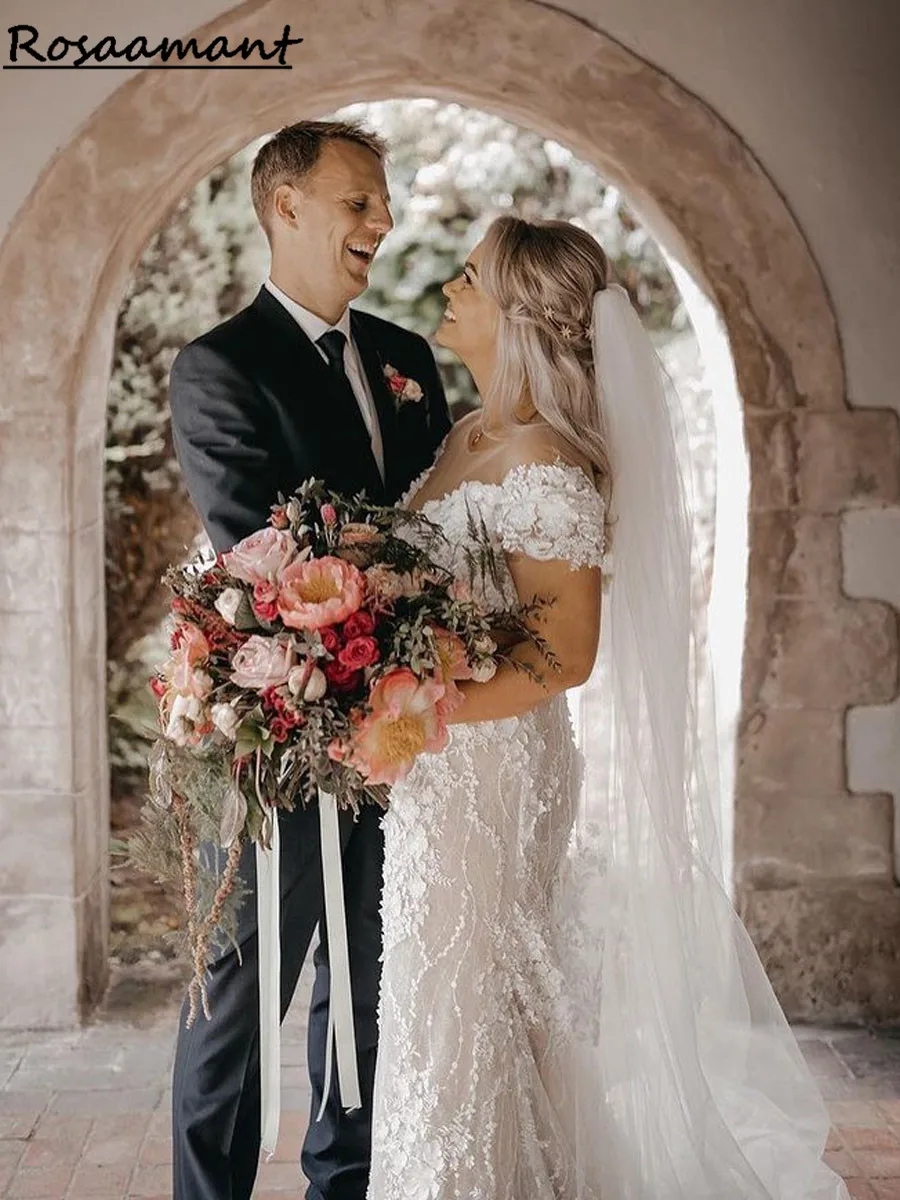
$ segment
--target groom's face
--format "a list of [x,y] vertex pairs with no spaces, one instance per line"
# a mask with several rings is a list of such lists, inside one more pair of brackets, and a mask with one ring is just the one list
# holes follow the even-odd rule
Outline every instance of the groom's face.
[[349,301],[361,294],[367,286],[370,266],[380,243],[393,226],[389,194],[381,161],[370,149],[353,142],[341,140],[325,143],[317,162],[297,187],[283,185],[276,196],[276,216],[284,221],[283,232],[288,235],[279,240],[295,285],[304,295],[306,305],[328,320],[336,320]]

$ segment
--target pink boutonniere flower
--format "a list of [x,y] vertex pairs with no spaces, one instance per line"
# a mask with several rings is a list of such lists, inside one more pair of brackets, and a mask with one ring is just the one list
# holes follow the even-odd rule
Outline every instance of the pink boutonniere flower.
[[390,364],[385,364],[383,371],[385,378],[392,393],[396,397],[398,405],[411,402],[416,403],[422,400],[424,393],[419,383],[413,379],[402,374]]

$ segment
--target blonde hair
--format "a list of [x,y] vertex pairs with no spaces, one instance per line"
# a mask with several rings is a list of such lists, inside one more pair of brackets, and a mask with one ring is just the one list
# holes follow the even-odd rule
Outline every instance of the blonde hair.
[[506,215],[495,220],[487,230],[479,276],[482,289],[495,300],[500,310],[497,339],[497,365],[491,385],[491,399],[505,416],[515,420],[523,397],[527,395],[543,420],[572,445],[586,454],[592,465],[598,490],[609,500],[610,468],[600,409],[595,391],[591,327],[594,294],[608,287],[609,262],[600,244],[586,231],[562,220],[530,221]]

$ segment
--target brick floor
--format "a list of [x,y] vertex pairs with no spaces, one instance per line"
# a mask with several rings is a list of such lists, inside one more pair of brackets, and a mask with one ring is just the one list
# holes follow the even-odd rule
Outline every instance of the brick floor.
[[[6,1200],[133,1200],[171,1200],[170,1080],[181,978],[169,968],[137,967],[116,970],[106,1001],[92,1023],[82,1030],[53,1033],[0,1033],[0,1196]],[[833,1123],[825,1158],[847,1181],[852,1200],[900,1200],[900,1039],[854,1030],[798,1029],[799,1042],[827,1101]],[[305,1014],[312,977],[306,969],[283,1031],[282,1117],[277,1151],[271,1163],[262,1163],[253,1200],[282,1200],[304,1194],[298,1163],[308,1112],[308,1092],[305,1079]]]

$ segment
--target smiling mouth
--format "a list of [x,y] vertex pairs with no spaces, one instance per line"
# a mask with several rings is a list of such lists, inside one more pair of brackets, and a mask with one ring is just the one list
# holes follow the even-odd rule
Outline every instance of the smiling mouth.
[[455,323],[457,319],[456,315],[449,305],[445,308],[443,319],[449,323]]
[[363,244],[351,244],[346,247],[350,254],[358,261],[367,265],[371,265],[377,247]]

